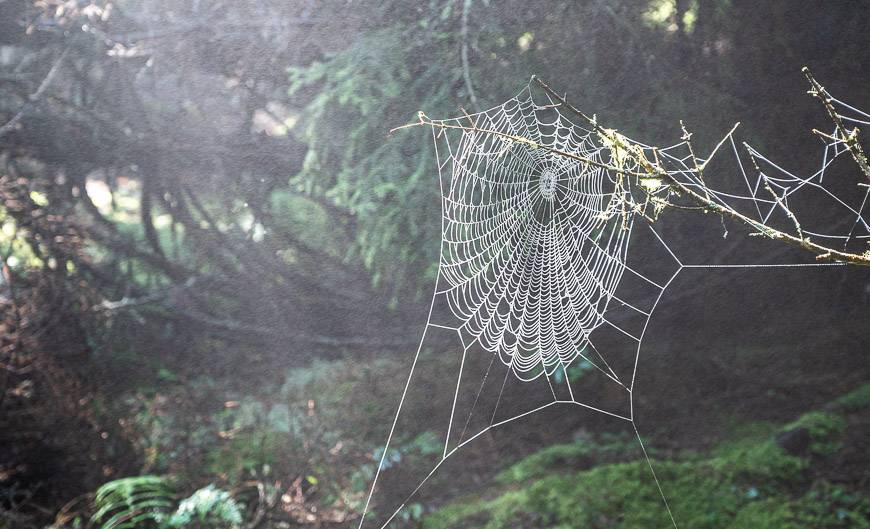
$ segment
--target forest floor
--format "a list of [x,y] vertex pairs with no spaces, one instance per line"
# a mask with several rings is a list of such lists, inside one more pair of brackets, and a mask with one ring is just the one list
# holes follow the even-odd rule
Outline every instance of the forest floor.
[[851,392],[788,423],[755,422],[742,425],[711,449],[699,452],[687,450],[663,460],[654,453],[652,463],[673,516],[672,521],[645,459],[637,457],[630,439],[591,439],[548,447],[511,466],[496,477],[495,484],[472,496],[445,506],[422,520],[426,529],[591,528],[668,527],[672,525],[702,529],[727,528],[781,529],[870,528],[870,397],[870,383],[866,383]]
[[[13,439],[15,450],[0,451],[0,470],[10,461],[0,480],[0,507],[22,506],[17,513],[27,526],[0,517],[0,529],[53,526],[59,528],[102,525],[87,522],[93,514],[92,493],[102,484],[125,476],[158,475],[172,482],[176,499],[211,485],[235,493],[248,522],[258,510],[255,484],[277,499],[258,523],[258,529],[305,527],[332,528],[357,527],[359,511],[409,366],[406,356],[360,362],[353,359],[271,368],[271,373],[229,372],[222,376],[185,377],[163,366],[149,366],[155,373],[135,382],[124,378],[123,391],[94,396],[79,407],[89,412],[87,425],[116,423],[117,431],[80,427],[84,433],[71,441],[68,429],[54,429],[44,408],[36,408],[24,393],[5,403],[8,420],[12,403],[39,416],[32,437]],[[676,523],[682,528],[837,529],[870,527],[870,376],[866,367],[866,307],[826,324],[787,313],[748,334],[739,332],[746,322],[708,320],[702,325],[679,313],[684,330],[657,333],[663,337],[642,354],[636,401],[638,426]],[[555,409],[532,415],[464,447],[450,467],[438,472],[397,527],[439,529],[640,528],[673,526],[633,431],[599,413],[568,413]],[[428,378],[423,409],[414,414],[412,428],[424,433],[434,429],[432,418],[450,408],[452,377]],[[424,468],[431,438],[400,435],[392,455],[402,460],[386,474]],[[413,489],[417,482],[398,482],[376,499],[382,506]],[[128,449],[111,453],[113,438],[127,441]],[[126,467],[95,466],[91,461],[123,461]],[[716,328],[716,337],[690,330]],[[664,329],[678,328],[663,320]]]

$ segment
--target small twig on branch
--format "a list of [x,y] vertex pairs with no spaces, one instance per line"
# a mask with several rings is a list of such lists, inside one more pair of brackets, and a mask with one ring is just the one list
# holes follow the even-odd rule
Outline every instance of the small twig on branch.
[[749,154],[750,159],[762,182],[763,180],[765,190],[771,195],[774,202],[794,224],[797,233],[800,239],[804,239],[802,228],[796,216],[786,205],[784,201],[773,189],[770,185],[770,179],[764,174],[759,165],[754,152],[747,143],[744,142],[744,146]]
[[[843,142],[861,171],[866,178],[870,179],[870,164],[861,144],[858,140],[858,128],[856,127],[849,131],[846,127],[841,116],[836,110],[833,99],[827,91],[812,75],[808,67],[804,66],[802,71],[812,87],[809,93],[821,101],[827,113],[835,125],[836,130],[840,137],[835,139]],[[818,134],[829,137],[820,132],[814,131]]]
[[802,228],[795,214],[785,205],[784,201],[772,188],[769,183],[769,178],[763,176],[764,187],[773,198],[775,202],[785,214],[793,223],[799,238],[804,239]]
[[724,143],[727,140],[732,137],[734,133],[741,123],[740,122],[736,122],[728,133],[723,136],[711,152],[704,162],[700,164],[699,169],[701,170],[705,169],[707,165],[716,155],[718,151]]
[[691,139],[692,133],[688,132],[683,121],[680,119],[680,125],[682,132],[682,136],[681,138],[685,143],[689,151],[689,154],[692,160],[700,182],[704,191],[706,200],[710,200],[710,195],[709,188],[706,184],[703,174],[703,170],[698,162],[698,158],[695,153]]

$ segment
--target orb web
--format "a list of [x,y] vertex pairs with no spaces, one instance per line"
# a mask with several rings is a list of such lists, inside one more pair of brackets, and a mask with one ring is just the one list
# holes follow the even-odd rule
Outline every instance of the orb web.
[[[550,373],[574,361],[589,341],[589,335],[603,323],[605,314],[623,273],[631,228],[623,223],[621,206],[628,191],[621,181],[601,167],[551,154],[545,147],[607,162],[595,134],[572,127],[553,109],[536,105],[529,96],[504,105],[499,111],[478,115],[478,126],[488,131],[463,131],[452,160],[450,184],[444,196],[441,271],[446,287],[444,293],[463,333],[478,341],[484,349],[496,353],[523,380]],[[519,134],[531,142],[518,142],[508,137]]]

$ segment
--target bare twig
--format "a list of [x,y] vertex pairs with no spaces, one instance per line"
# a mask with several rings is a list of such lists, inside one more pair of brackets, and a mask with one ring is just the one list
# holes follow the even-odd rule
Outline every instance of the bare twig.
[[703,171],[698,162],[698,158],[695,153],[691,138],[692,134],[686,129],[684,122],[680,119],[680,126],[683,134],[681,138],[685,143],[689,151],[689,154],[692,160],[700,182],[704,191],[706,200],[710,200],[710,193],[709,188],[704,180]]
[[769,183],[769,179],[765,176],[763,177],[764,187],[772,197],[775,203],[782,209],[785,214],[793,223],[799,238],[804,239],[802,228],[795,214],[785,205],[784,201],[772,188]]
[[773,189],[770,185],[770,179],[764,174],[759,165],[754,152],[745,141],[743,144],[747,151],[754,168],[758,173],[759,177],[764,183],[765,190],[771,195],[774,202],[785,214],[793,223],[796,229],[796,232],[801,239],[804,239],[802,228],[796,216],[786,205],[784,201]]
[[[843,142],[861,171],[866,178],[870,179],[870,164],[861,144],[858,140],[858,127],[854,127],[851,131],[846,128],[841,116],[835,109],[833,99],[827,91],[813,76],[808,67],[804,66],[802,71],[812,87],[809,93],[821,101],[827,113],[835,125],[836,130],[841,138],[835,138]],[[814,131],[818,134],[823,134],[818,132]]]

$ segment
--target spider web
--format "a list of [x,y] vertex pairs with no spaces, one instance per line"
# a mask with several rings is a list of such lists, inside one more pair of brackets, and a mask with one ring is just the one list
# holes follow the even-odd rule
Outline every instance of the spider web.
[[[382,528],[394,522],[434,474],[463,447],[516,421],[558,407],[580,409],[631,425],[670,520],[677,526],[635,423],[634,393],[639,358],[651,318],[663,296],[683,270],[691,268],[768,268],[837,266],[843,263],[800,262],[769,264],[685,263],[648,221],[662,203],[684,208],[669,187],[644,186],[640,179],[626,177],[643,171],[635,160],[587,125],[576,124],[550,96],[534,98],[531,84],[516,96],[491,110],[430,123],[437,156],[442,208],[439,271],[425,326],[359,522]],[[834,228],[802,229],[805,235],[842,244],[843,250],[868,243],[870,229],[865,216],[870,189],[856,194],[853,186],[840,195],[823,181],[830,165],[848,150],[835,129],[824,145],[820,168],[805,178],[788,171],[745,143],[743,156],[730,132],[705,160],[696,156],[687,140],[661,150],[623,137],[631,148],[660,163],[673,177],[719,204],[742,211],[765,225],[789,228],[798,223],[792,210],[800,203],[799,192],[813,191],[834,209]],[[408,440],[402,430],[413,430],[422,416],[437,440],[438,450],[429,449],[432,467],[403,472],[397,470],[400,456],[390,450],[397,439]],[[727,146],[733,152],[730,162],[742,181],[728,189],[713,190],[697,170]],[[387,488],[409,491],[404,500],[375,513],[370,507],[377,488],[387,474],[394,478]],[[442,378],[449,377],[453,396],[449,411],[432,407],[430,395]],[[870,125],[870,115],[835,99],[844,119],[856,125]],[[586,373],[580,381],[597,380],[594,392],[573,380],[570,371],[579,365]],[[644,249],[638,257],[629,250],[636,245]]]

